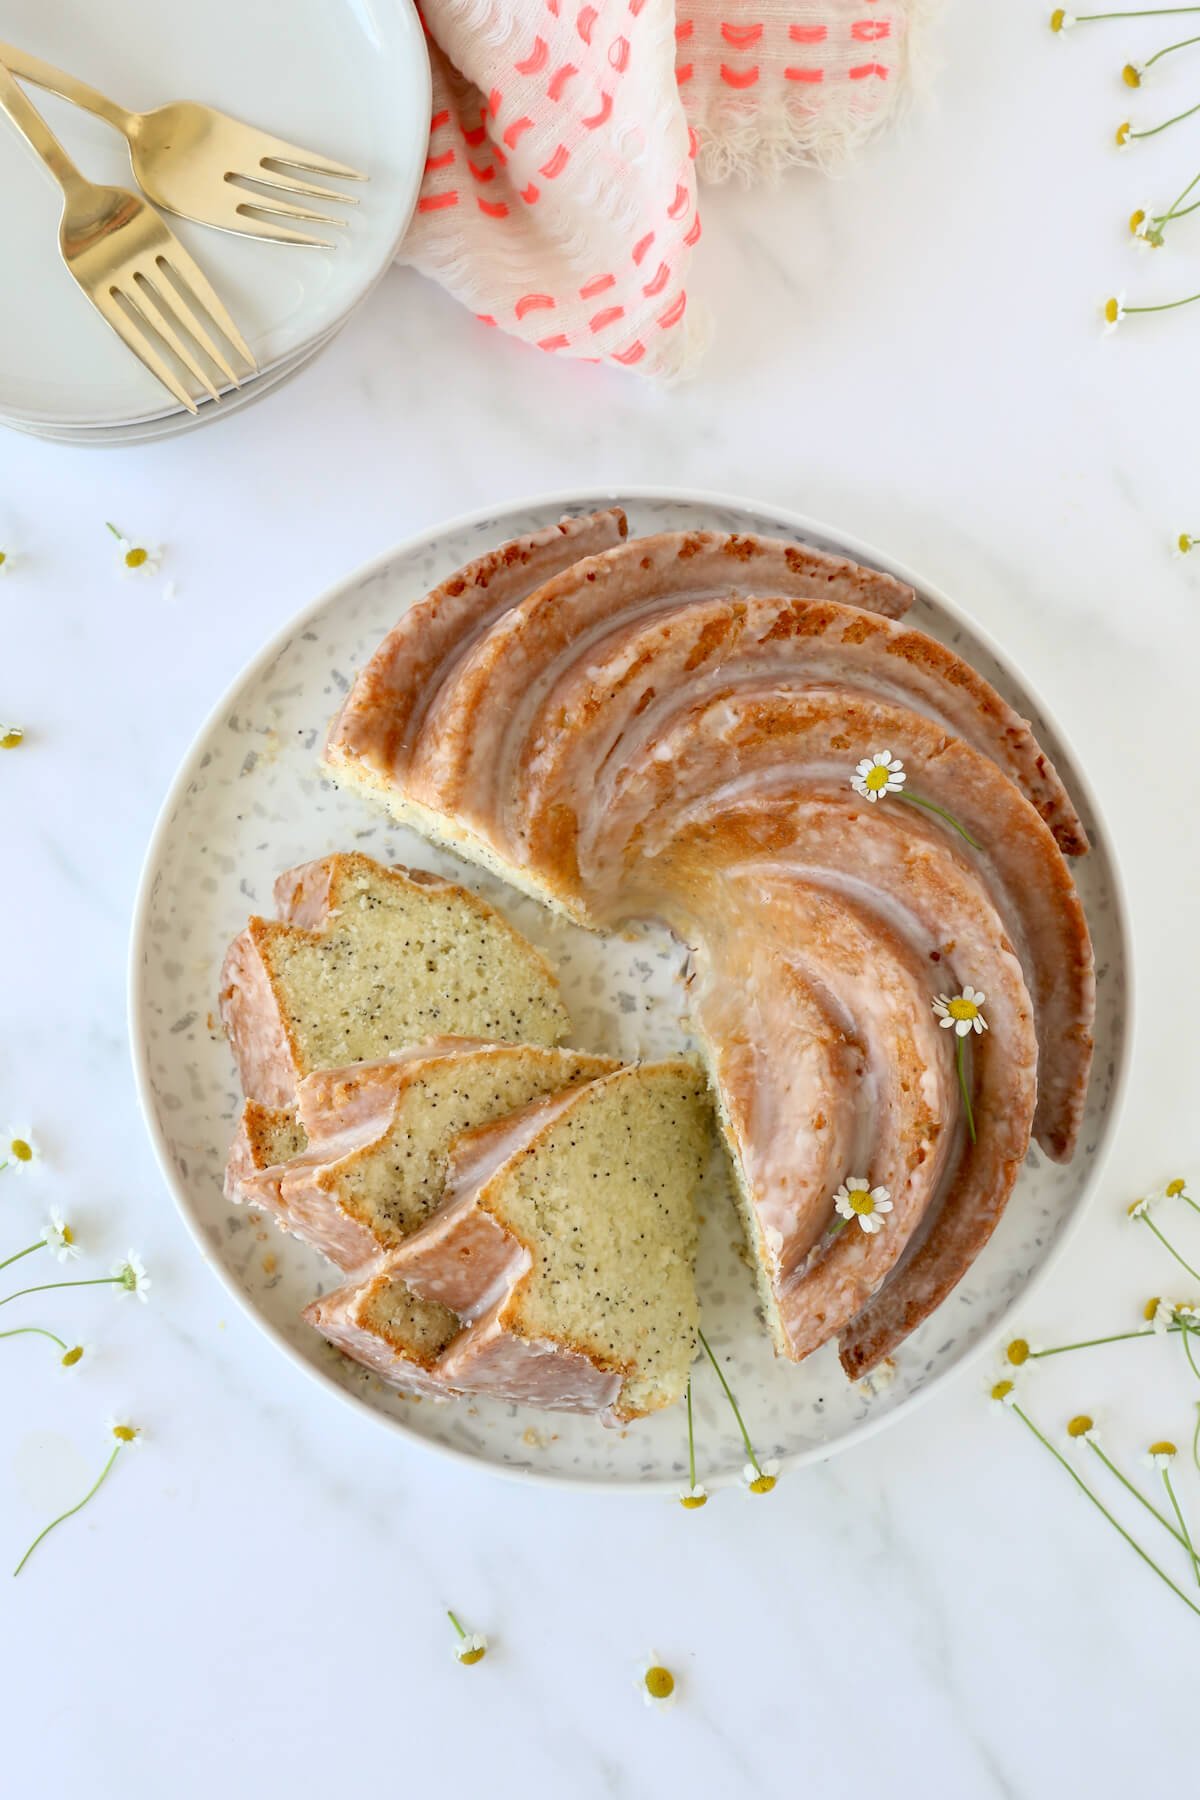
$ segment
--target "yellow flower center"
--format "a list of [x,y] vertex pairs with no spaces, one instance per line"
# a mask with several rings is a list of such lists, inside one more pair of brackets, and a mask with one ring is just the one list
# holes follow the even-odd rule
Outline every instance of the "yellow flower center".
[[656,1665],[647,1669],[644,1679],[646,1690],[654,1700],[664,1700],[670,1697],[675,1688],[675,1681],[670,1671],[664,1667]]
[[125,565],[131,569],[141,568],[148,560],[148,553],[144,547],[133,547],[126,551],[124,557]]
[[6,553],[0,550],[0,567],[3,567],[7,559]]
[[8,726],[0,737],[0,749],[10,750],[17,747],[23,742],[24,732],[22,728],[15,726]]
[[1167,1184],[1165,1191],[1167,1197],[1176,1197],[1183,1193],[1186,1184],[1183,1178],[1176,1178]]
[[777,1480],[775,1476],[763,1473],[757,1476],[749,1485],[749,1491],[754,1494],[767,1494],[774,1490],[777,1484]]
[[74,1367],[82,1358],[84,1353],[82,1345],[76,1345],[65,1353],[61,1359],[62,1367]]
[[1157,1296],[1149,1299],[1145,1304],[1143,1311],[1143,1316],[1146,1321],[1154,1321],[1162,1298]]
[[1186,533],[1181,533],[1177,541],[1177,545],[1178,549],[1181,554],[1188,554],[1192,548],[1194,541],[1190,535]]
[[1086,1436],[1094,1427],[1094,1421],[1089,1415],[1080,1414],[1073,1417],[1068,1423],[1067,1430],[1069,1437],[1077,1439]]
[[32,1161],[34,1153],[31,1145],[25,1140],[15,1137],[10,1143],[10,1153],[14,1160],[27,1163]]
[[1146,215],[1144,209],[1137,209],[1130,216],[1129,223],[1131,234],[1135,236],[1139,233],[1141,227],[1145,221]]
[[1120,147],[1124,147],[1129,140],[1131,129],[1131,125],[1129,121],[1125,121],[1120,124],[1115,134],[1115,142]]
[[866,1216],[873,1214],[875,1210],[875,1203],[869,1191],[864,1189],[850,1189],[848,1193],[848,1201],[852,1211],[856,1214]]
[[950,1017],[958,1021],[965,1021],[974,1020],[979,1014],[979,1009],[976,1003],[961,996],[957,996],[949,1001],[948,1010]]
[[1173,1457],[1178,1453],[1175,1444],[1168,1440],[1160,1440],[1150,1445],[1149,1451],[1152,1456],[1160,1456]]
[[1063,28],[1065,19],[1065,9],[1059,8],[1053,11],[1050,18],[1050,29],[1054,32],[1061,32]]
[[458,1660],[463,1664],[468,1666],[476,1664],[482,1660],[486,1653],[485,1648],[477,1646],[461,1653]]
[[1030,1347],[1026,1339],[1016,1338],[1008,1345],[1006,1354],[1009,1362],[1017,1367],[1026,1362],[1030,1354]]
[[1126,85],[1132,88],[1138,88],[1141,84],[1141,75],[1139,71],[1134,65],[1127,63],[1122,70],[1122,76]]
[[708,1498],[706,1494],[687,1494],[680,1497],[680,1504],[686,1509],[697,1509],[705,1505]]
[[69,1245],[74,1243],[74,1237],[72,1229],[68,1224],[64,1224],[61,1228],[61,1234],[62,1240],[65,1244]]
[[992,1386],[990,1398],[994,1401],[1001,1402],[1013,1392],[1014,1386],[1012,1380],[1004,1379]]
[[132,1443],[138,1435],[138,1428],[122,1424],[113,1425],[112,1432],[114,1437],[122,1444]]
[[889,780],[889,770],[881,765],[875,765],[869,772],[865,779],[865,784],[869,791],[878,792],[886,788]]
[[1138,1215],[1145,1207],[1145,1202],[1144,1198],[1138,1198],[1127,1206],[1127,1216],[1134,1217]]

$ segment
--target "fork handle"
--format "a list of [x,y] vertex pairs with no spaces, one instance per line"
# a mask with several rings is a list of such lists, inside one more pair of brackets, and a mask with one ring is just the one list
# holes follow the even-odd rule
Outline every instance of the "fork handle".
[[88,184],[48,125],[13,78],[4,62],[0,59],[0,106],[50,171],[66,194]]
[[12,74],[54,93],[99,116],[127,136],[136,117],[93,87],[29,53],[0,41],[0,60]]

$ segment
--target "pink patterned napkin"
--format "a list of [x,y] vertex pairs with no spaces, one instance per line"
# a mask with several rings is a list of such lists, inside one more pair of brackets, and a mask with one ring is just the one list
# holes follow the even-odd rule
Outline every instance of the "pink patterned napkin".
[[931,0],[600,0],[422,0],[433,73],[433,119],[424,183],[402,259],[438,281],[482,319],[550,353],[609,362],[656,376],[677,375],[693,357],[698,333],[688,312],[687,269],[701,230],[696,177],[771,173],[798,161],[831,165],[892,115],[908,83],[916,29]]

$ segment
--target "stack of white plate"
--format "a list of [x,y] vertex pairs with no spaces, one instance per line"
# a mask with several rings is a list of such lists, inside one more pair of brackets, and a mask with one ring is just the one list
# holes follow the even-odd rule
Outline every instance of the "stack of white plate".
[[[125,444],[165,437],[227,415],[285,382],[329,343],[390,265],[412,215],[427,154],[430,108],[429,68],[421,28],[411,0],[216,0],[174,0],[168,8],[144,0],[57,0],[6,0],[2,35],[10,42],[74,74],[139,112],[174,99],[197,99],[368,174],[367,184],[317,180],[353,195],[358,205],[324,209],[322,201],[301,202],[348,219],[346,230],[300,225],[337,245],[327,250],[260,242],[164,215],[223,298],[255,355],[259,372],[216,402],[202,399],[194,417],[172,400],[96,313],[60,261],[57,243],[59,196],[49,176],[1,113],[0,124],[0,423],[64,443]],[[99,120],[31,86],[27,91],[89,179],[135,187],[123,138]]]

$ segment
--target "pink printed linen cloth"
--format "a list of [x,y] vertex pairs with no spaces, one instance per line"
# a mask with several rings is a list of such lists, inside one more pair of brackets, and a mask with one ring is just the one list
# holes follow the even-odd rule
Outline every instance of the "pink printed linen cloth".
[[701,0],[422,0],[433,76],[432,132],[422,191],[400,258],[441,283],[481,319],[547,352],[611,363],[656,376],[678,375],[693,359],[699,334],[688,308],[688,267],[701,231],[696,178],[771,173],[798,161],[833,165],[894,114],[908,83],[921,19],[934,0]]

